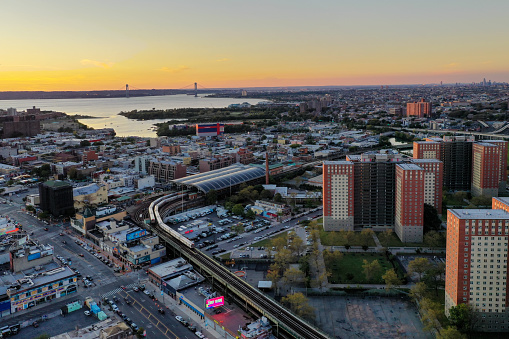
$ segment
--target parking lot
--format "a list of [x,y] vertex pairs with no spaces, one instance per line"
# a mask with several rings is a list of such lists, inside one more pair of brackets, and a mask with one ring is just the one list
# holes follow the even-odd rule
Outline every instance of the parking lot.
[[368,297],[364,298],[360,297],[323,296],[321,297],[309,297],[310,305],[315,308],[317,326],[333,337],[340,338],[433,338],[430,333],[424,331],[422,324],[417,314],[417,310],[413,304],[407,301],[395,298]]

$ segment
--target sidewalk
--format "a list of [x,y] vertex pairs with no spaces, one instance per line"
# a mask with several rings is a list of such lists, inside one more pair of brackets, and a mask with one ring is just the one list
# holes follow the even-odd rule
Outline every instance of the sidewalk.
[[[208,338],[222,338],[222,336],[210,326],[208,326],[209,321],[205,316],[205,319],[201,319],[201,317],[184,306],[179,308],[178,301],[165,294],[164,296],[161,296],[160,292],[154,293],[157,300],[155,305],[164,306],[171,311],[171,316],[175,316],[179,315],[186,319],[191,319],[196,326],[197,330],[201,332]],[[155,291],[160,291],[159,287],[148,281],[144,281],[146,286]],[[162,301],[164,297],[164,302]]]

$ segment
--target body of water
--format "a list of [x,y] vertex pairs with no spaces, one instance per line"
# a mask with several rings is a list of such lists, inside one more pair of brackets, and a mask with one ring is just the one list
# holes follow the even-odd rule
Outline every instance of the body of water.
[[0,108],[6,109],[12,107],[16,108],[19,111],[23,111],[34,106],[43,110],[49,110],[66,113],[72,115],[77,114],[97,117],[94,119],[79,119],[79,121],[89,126],[97,129],[102,128],[113,128],[118,136],[131,136],[152,137],[156,136],[155,130],[152,130],[153,124],[166,121],[168,119],[158,119],[142,121],[131,120],[117,114],[122,111],[160,109],[187,108],[224,108],[231,104],[235,104],[246,102],[253,104],[259,103],[260,99],[254,99],[244,98],[240,99],[230,98],[216,98],[196,97],[189,95],[169,95],[167,96],[157,96],[122,98],[71,99],[51,99],[17,100],[0,100]]

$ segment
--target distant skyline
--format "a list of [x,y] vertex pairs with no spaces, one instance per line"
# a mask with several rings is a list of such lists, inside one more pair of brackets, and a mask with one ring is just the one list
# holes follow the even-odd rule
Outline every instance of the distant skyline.
[[4,29],[0,59],[0,91],[73,90],[109,90],[122,89],[126,83],[135,88],[181,88],[196,81],[206,88],[233,87],[340,86],[472,82],[479,82],[483,79],[499,82],[509,82],[509,45],[505,43],[509,29],[509,1],[439,0],[420,1],[392,0],[383,1],[369,0],[318,1],[288,0],[145,1],[118,0],[80,2],[59,0],[39,1],[27,0],[0,3]]

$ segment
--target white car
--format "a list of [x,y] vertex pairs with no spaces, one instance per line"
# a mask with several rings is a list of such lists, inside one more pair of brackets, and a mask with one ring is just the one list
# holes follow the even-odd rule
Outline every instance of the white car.
[[142,292],[146,294],[146,295],[150,295],[150,291],[149,290],[146,290]]
[[196,333],[195,331],[195,334],[197,337],[202,339],[205,338],[205,334],[204,336],[201,332],[197,331]]
[[87,310],[85,311],[84,312],[84,313],[86,316],[90,316],[91,314],[91,312]]
[[175,319],[180,322],[183,322],[184,320],[184,318],[180,316],[175,316]]

